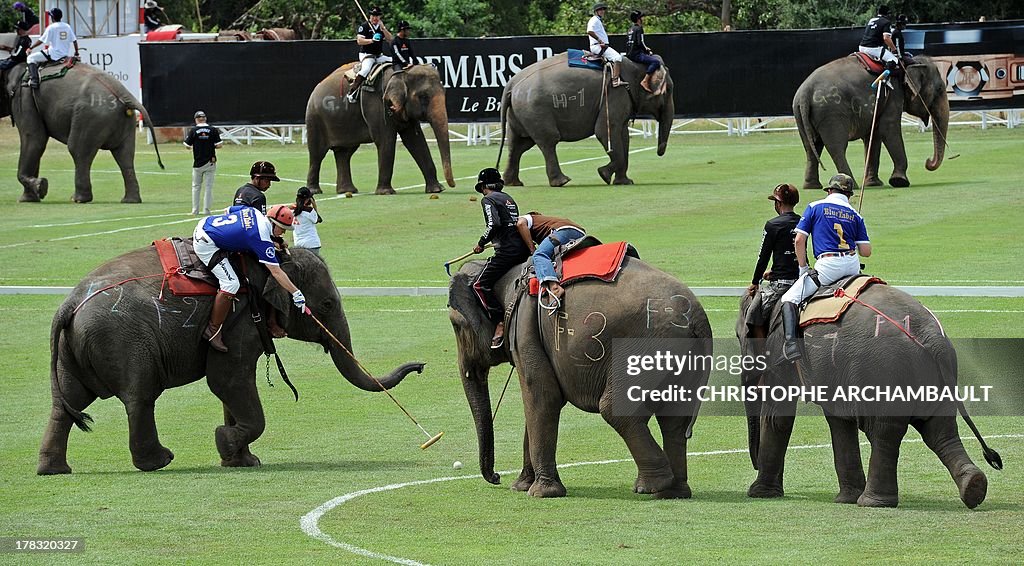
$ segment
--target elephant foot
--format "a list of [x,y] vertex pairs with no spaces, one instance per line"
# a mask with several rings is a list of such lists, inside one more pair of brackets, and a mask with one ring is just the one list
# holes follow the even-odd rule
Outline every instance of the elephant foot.
[[543,498],[556,497],[564,497],[566,494],[566,490],[563,484],[559,481],[548,481],[538,480],[533,483],[528,492],[530,496]]
[[692,496],[692,491],[686,482],[684,482],[680,485],[674,485],[667,489],[654,492],[654,499],[690,499]]
[[857,499],[857,505],[863,507],[894,508],[898,506],[898,495],[888,496],[889,497],[876,495],[865,492]]
[[958,482],[960,491],[960,497],[962,501],[968,508],[972,509],[978,506],[985,500],[987,493],[987,478],[983,472],[976,467],[971,466],[972,469],[961,475]]
[[65,454],[58,455],[56,454],[40,454],[39,463],[37,469],[37,475],[49,475],[68,474],[72,473],[72,469],[67,463]]
[[135,457],[133,454],[133,463],[136,468],[142,471],[153,471],[158,470],[168,465],[174,458],[174,453],[161,445],[153,454],[145,457]]
[[560,187],[564,186],[569,183],[572,179],[562,174],[557,176],[549,179],[549,186],[554,187]]
[[533,473],[526,470],[523,470],[518,478],[511,486],[511,490],[520,492],[529,491],[535,481],[535,477]]
[[376,189],[375,194],[380,195],[393,195],[397,193],[392,187],[388,186],[386,187],[380,187]]
[[505,182],[505,186],[523,186],[523,182],[518,178],[515,178],[508,180]]
[[616,185],[633,185],[634,181],[624,175],[620,176],[617,176],[613,184]]
[[307,185],[307,187],[313,195],[314,194],[322,194],[323,192],[320,186],[318,185]]
[[602,180],[607,184],[611,184],[612,180],[613,171],[609,165],[604,165],[606,166],[598,167],[597,171]]
[[841,487],[840,491],[834,499],[834,503],[845,504],[856,504],[863,492],[863,488],[845,487]]
[[769,486],[755,481],[748,489],[747,496],[753,498],[779,498],[784,496],[784,491],[781,485],[777,486]]
[[244,450],[233,458],[229,459],[221,459],[221,467],[257,467],[262,465],[260,459],[247,450]]
[[871,177],[865,180],[864,187],[883,187],[884,183],[876,177]]
[[444,188],[439,184],[428,184],[425,188],[425,193],[429,194],[440,193],[444,191]]
[[137,194],[131,195],[126,195],[122,198],[120,202],[127,204],[142,203],[141,195]]
[[822,185],[819,180],[805,180],[802,188],[805,190],[822,190]]
[[93,195],[90,193],[81,193],[76,191],[72,197],[72,202],[79,203],[90,203],[93,199]]
[[895,188],[905,188],[910,186],[909,180],[905,177],[900,177],[894,176],[889,178],[889,185]]
[[667,465],[650,474],[639,473],[634,485],[634,492],[644,494],[655,494],[659,492],[671,489],[674,483],[674,476],[670,467]]
[[240,456],[247,448],[247,443],[240,442],[237,438],[237,433],[234,428],[224,425],[216,427],[215,434],[215,442],[222,461],[231,461]]
[[26,189],[20,197],[19,196],[18,202],[40,202],[41,198],[36,192]]
[[358,194],[359,190],[355,186],[351,185],[346,185],[342,186],[338,186],[336,189],[336,194],[345,194],[347,193]]
[[39,201],[43,199],[47,196],[48,192],[48,180],[45,178],[39,178],[37,184],[35,193],[38,195]]

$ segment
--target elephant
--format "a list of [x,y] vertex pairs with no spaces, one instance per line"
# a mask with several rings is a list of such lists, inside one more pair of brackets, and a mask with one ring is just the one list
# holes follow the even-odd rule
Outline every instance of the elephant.
[[502,142],[509,144],[509,157],[503,176],[507,185],[519,186],[523,184],[519,176],[521,155],[536,144],[544,156],[549,186],[562,187],[571,180],[560,169],[555,146],[562,141],[578,141],[595,135],[609,156],[610,162],[597,169],[603,182],[625,185],[634,183],[627,175],[630,141],[627,123],[638,114],[652,114],[659,123],[657,153],[660,157],[665,153],[674,117],[673,84],[668,68],[664,65],[656,72],[651,84],[653,94],[641,88],[640,83],[646,73],[646,67],[628,60],[621,61],[621,79],[628,84],[618,87],[606,86],[607,75],[592,69],[568,67],[568,54],[559,54],[528,66],[510,80],[503,91],[501,104]]
[[[18,177],[24,189],[19,202],[38,202],[48,194],[48,179],[39,176],[41,158],[51,137],[67,145],[75,165],[75,191],[71,200],[84,204],[93,200],[90,170],[99,149],[110,150],[122,174],[125,190],[121,203],[140,203],[141,196],[134,166],[136,138],[136,110],[141,114],[145,125],[153,132],[152,122],[147,111],[123,85],[102,71],[79,61],[63,78],[43,81],[37,91],[21,85],[26,69],[25,63],[16,65],[2,75],[3,92],[0,96],[0,118],[10,116],[18,129],[20,141]],[[158,164],[163,167],[157,148]]]
[[[744,375],[744,385],[789,386],[819,387],[955,386],[957,381],[957,355],[937,318],[914,297],[891,286],[878,284],[866,288],[837,322],[811,324],[804,331],[805,353],[798,367],[789,363],[773,364],[784,343],[780,306],[776,305],[766,340],[749,339],[744,316],[753,299],[747,294],[741,300],[737,332],[743,355],[766,355],[768,367],[762,375]],[[987,446],[962,403],[944,402],[940,404],[919,402],[903,405],[858,405],[831,397],[819,402],[830,430],[840,491],[833,501],[872,507],[896,507],[898,503],[897,463],[901,443],[910,425],[918,430],[926,444],[947,468],[959,490],[961,500],[970,509],[985,501],[988,477],[968,457],[958,433],[956,415],[958,410],[983,446],[985,458],[995,469],[1002,469],[1001,457]],[[746,404],[749,451],[758,476],[748,489],[748,496],[756,498],[782,497],[785,455],[795,420],[796,400]],[[870,444],[870,459],[866,480],[861,460],[858,429],[864,432]]]
[[[72,423],[85,431],[91,419],[83,410],[95,399],[117,396],[125,406],[129,425],[129,445],[134,467],[144,471],[158,470],[169,464],[175,455],[160,443],[154,418],[154,404],[164,390],[194,382],[205,376],[210,390],[224,403],[224,425],[216,427],[215,438],[223,467],[259,466],[261,461],[248,448],[264,431],[265,421],[255,381],[256,363],[264,351],[257,327],[246,308],[253,297],[241,293],[242,308],[224,324],[224,341],[230,349],[225,354],[212,349],[201,336],[214,297],[173,296],[164,287],[164,270],[153,246],[119,255],[92,271],[77,285],[55,314],[50,333],[52,407],[41,447],[37,473],[42,475],[72,473],[67,461],[67,444]],[[264,316],[272,310],[290,338],[322,345],[344,378],[365,392],[395,387],[410,371],[422,372],[424,363],[406,363],[377,380],[355,359],[343,304],[325,261],[308,250],[294,248],[281,254],[281,267],[302,291],[316,320],[293,309],[290,296],[251,255],[241,260]],[[336,343],[314,322],[319,321],[338,339]]]
[[357,63],[349,63],[334,71],[315,87],[308,100],[305,117],[309,163],[307,186],[315,193],[320,193],[320,168],[328,150],[333,150],[337,169],[337,193],[357,193],[351,174],[351,157],[361,144],[373,142],[378,149],[378,180],[376,194],[395,194],[392,183],[396,146],[396,134],[400,137],[424,176],[426,193],[440,193],[444,188],[438,183],[436,168],[419,122],[424,121],[432,125],[448,187],[455,187],[451,163],[445,93],[438,70],[428,65],[416,65],[398,73],[388,66],[377,79],[375,92],[364,90],[355,105],[345,100],[349,85],[344,74]]
[[[927,123],[933,122],[933,155],[925,161],[928,171],[939,169],[944,157],[949,119],[949,104],[946,93],[946,83],[930,57],[918,55],[906,64],[906,76],[912,85],[891,78],[892,88],[880,86],[874,90],[869,87],[876,76],[866,71],[857,58],[852,56],[840,58],[818,68],[799,86],[793,99],[793,112],[806,156],[804,189],[821,189],[818,171],[823,148],[828,150],[838,173],[844,173],[856,179],[845,156],[848,141],[861,139],[868,155],[865,179],[866,186],[883,186],[878,176],[880,144],[884,144],[894,164],[894,169],[888,183],[893,187],[908,187],[907,160],[901,125],[903,111],[915,116]],[[880,89],[883,93],[875,115],[875,92]],[[873,116],[875,123],[872,141]]]
[[[663,448],[654,440],[648,427],[651,413],[635,415],[616,409],[629,379],[624,372],[613,370],[613,341],[621,339],[685,339],[694,344],[693,352],[711,355],[713,349],[711,328],[704,310],[689,288],[676,278],[633,257],[626,257],[618,278],[612,284],[588,279],[566,287],[562,306],[554,316],[538,313],[537,297],[522,296],[515,317],[506,326],[506,348],[490,348],[494,325],[487,317],[471,287],[485,262],[476,261],[465,264],[451,279],[449,289],[449,316],[456,338],[460,376],[477,430],[480,472],[488,483],[500,484],[500,477],[494,470],[494,434],[487,377],[491,368],[505,362],[513,363],[519,374],[526,420],[522,472],[511,488],[538,497],[566,496],[555,462],[560,412],[567,402],[589,413],[600,413],[624,440],[639,470],[633,491],[652,494],[657,498],[690,498],[691,491],[687,481],[686,446],[699,406],[689,405],[678,411],[656,413],[663,438]],[[515,268],[495,285],[496,296],[506,305],[517,297],[516,278],[521,269]],[[710,367],[688,369],[679,380],[692,387],[707,383]]]

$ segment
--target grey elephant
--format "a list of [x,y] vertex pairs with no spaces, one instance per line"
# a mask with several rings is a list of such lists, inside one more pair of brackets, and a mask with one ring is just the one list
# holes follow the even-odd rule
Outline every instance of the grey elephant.
[[38,90],[21,87],[26,68],[24,63],[16,65],[0,77],[3,89],[0,99],[0,117],[10,116],[18,129],[20,141],[18,177],[24,189],[19,202],[37,202],[48,194],[48,180],[40,175],[40,161],[50,137],[66,144],[75,164],[75,191],[72,198],[74,202],[85,203],[93,200],[90,170],[99,149],[110,150],[121,172],[125,188],[122,203],[141,203],[139,186],[134,166],[136,135],[136,110],[140,113],[146,126],[153,130],[147,110],[120,83],[95,67],[79,62],[62,78],[42,81]]
[[[698,408],[690,405],[675,413],[656,413],[664,444],[659,446],[648,427],[650,416],[615,409],[616,399],[629,384],[627,374],[613,370],[613,339],[684,339],[694,343],[694,353],[712,355],[711,328],[703,308],[690,289],[675,278],[635,258],[627,257],[616,282],[582,281],[567,287],[561,309],[552,316],[538,313],[536,297],[522,296],[514,319],[506,328],[507,349],[490,348],[494,325],[488,320],[471,287],[484,264],[478,261],[465,264],[451,279],[449,290],[449,314],[456,338],[460,375],[477,430],[480,472],[486,481],[497,485],[501,480],[494,470],[494,435],[487,378],[491,367],[512,361],[518,370],[526,418],[523,469],[511,489],[539,497],[558,497],[566,495],[555,462],[560,412],[567,402],[586,412],[598,413],[620,434],[639,468],[634,491],[662,498],[688,498],[692,494],[687,481],[686,445]],[[507,305],[515,300],[518,269],[514,269],[494,286],[497,298]],[[689,369],[678,380],[695,387],[708,381],[709,367]]]
[[[888,285],[873,285],[864,290],[857,299],[885,314],[891,322],[863,304],[852,304],[837,322],[813,324],[804,329],[805,354],[798,368],[793,364],[770,365],[761,376],[745,375],[745,385],[789,386],[793,385],[838,387],[843,386],[876,387],[956,386],[958,357],[937,318],[915,298]],[[1000,456],[987,445],[961,403],[919,403],[876,405],[852,404],[842,400],[820,403],[830,430],[839,490],[834,502],[876,507],[895,507],[898,503],[897,463],[901,444],[909,426],[913,426],[950,472],[964,504],[971,509],[982,503],[987,493],[987,477],[969,458],[959,437],[956,416],[958,410],[982,444],[987,462],[1001,470]],[[782,497],[785,455],[793,427],[796,401],[788,403],[747,404],[750,454],[758,474],[747,493],[752,498]],[[767,354],[771,364],[784,344],[780,308],[776,306],[766,342],[747,338],[745,315],[753,300],[747,295],[741,301],[737,332],[744,355]],[[870,444],[870,460],[866,479],[862,463],[857,429],[865,433]]]
[[[265,420],[255,381],[256,364],[264,350],[245,301],[224,327],[224,341],[230,349],[226,354],[211,349],[201,335],[214,297],[177,297],[164,290],[163,269],[153,246],[115,257],[86,276],[75,288],[54,315],[51,332],[51,373],[52,407],[40,451],[38,474],[71,473],[67,460],[67,444],[72,423],[87,431],[90,418],[83,411],[94,399],[116,396],[125,404],[129,426],[129,445],[134,465],[142,471],[158,470],[171,462],[174,454],[160,443],[154,418],[154,404],[165,389],[181,386],[206,377],[209,388],[223,402],[225,423],[214,431],[222,466],[257,466],[261,461],[248,448],[264,432]],[[274,308],[278,321],[290,338],[321,345],[330,354],[339,372],[354,385],[369,392],[394,387],[410,372],[423,370],[423,363],[406,363],[375,382],[352,355],[352,344],[342,302],[324,260],[307,250],[293,249],[282,258],[281,267],[305,295],[308,308],[345,347],[339,347],[308,317],[293,309],[288,293],[250,256],[243,259],[245,271],[258,295],[264,317]]]
[[308,100],[305,117],[309,163],[307,186],[316,193],[320,193],[320,177],[321,165],[328,151],[333,151],[337,170],[336,193],[359,192],[352,180],[351,157],[360,145],[372,142],[377,146],[378,178],[376,194],[394,194],[392,183],[397,136],[401,136],[402,141],[424,176],[426,193],[437,193],[443,190],[437,178],[437,172],[420,123],[427,122],[433,129],[448,186],[455,187],[451,163],[445,93],[438,71],[430,65],[417,65],[397,74],[390,66],[377,79],[376,92],[363,91],[355,105],[345,100],[349,85],[343,74],[356,64],[350,63],[334,71],[315,87]]
[[657,155],[664,155],[674,119],[673,82],[666,65],[662,65],[651,82],[652,94],[639,85],[646,75],[646,67],[628,60],[621,62],[621,78],[627,85],[614,88],[606,85],[607,76],[596,70],[568,67],[568,55],[563,53],[543,60],[526,67],[509,81],[502,94],[501,113],[503,140],[509,147],[508,161],[503,176],[507,185],[517,186],[523,184],[519,176],[521,155],[536,144],[543,154],[549,184],[554,187],[566,185],[571,179],[561,171],[555,147],[561,141],[578,141],[595,135],[609,156],[610,162],[597,169],[604,183],[633,184],[627,174],[630,144],[628,126],[629,120],[639,114],[651,114],[659,121]]
[[902,113],[906,112],[923,120],[926,125],[932,120],[933,134],[933,154],[925,163],[929,171],[935,170],[943,163],[949,119],[949,107],[945,82],[932,60],[926,56],[917,56],[906,65],[906,75],[913,86],[891,79],[893,89],[882,87],[884,95],[879,101],[872,147],[868,148],[875,108],[875,90],[868,88],[876,76],[865,70],[856,57],[848,56],[819,67],[800,85],[793,99],[793,112],[807,158],[803,189],[821,189],[818,170],[823,148],[828,150],[838,172],[860,180],[860,171],[855,175],[845,157],[848,141],[862,140],[869,157],[865,185],[870,186],[883,186],[878,174],[880,147],[884,144],[895,166],[888,182],[892,187],[906,187],[911,184],[907,176],[908,163],[901,129]]

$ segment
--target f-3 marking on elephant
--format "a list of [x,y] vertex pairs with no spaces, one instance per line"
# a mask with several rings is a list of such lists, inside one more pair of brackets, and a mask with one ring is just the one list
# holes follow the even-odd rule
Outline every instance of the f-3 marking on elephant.
[[[501,480],[494,470],[494,446],[493,425],[487,379],[490,368],[512,360],[518,369],[526,419],[523,470],[511,488],[537,497],[559,497],[567,494],[558,474],[555,458],[561,409],[569,403],[586,412],[598,413],[621,435],[637,465],[639,473],[633,490],[663,498],[689,498],[691,493],[687,480],[686,444],[698,407],[688,405],[686,416],[656,415],[664,441],[660,447],[648,427],[650,416],[628,416],[613,409],[613,399],[629,388],[626,373],[612,371],[612,341],[621,338],[676,338],[695,344],[693,354],[712,355],[711,328],[703,308],[689,289],[675,278],[635,258],[627,257],[616,282],[581,281],[566,288],[563,307],[552,316],[538,313],[536,297],[524,296],[505,337],[509,348],[491,349],[490,344],[494,329],[470,287],[484,264],[478,261],[466,264],[452,278],[449,289],[449,314],[456,337],[460,375],[477,430],[480,470],[485,480],[496,485]],[[495,294],[506,305],[516,297],[515,281],[521,269],[515,268],[495,285]],[[694,388],[707,382],[710,368],[693,368],[678,379]]]
[[596,135],[601,145],[609,155],[610,162],[597,170],[604,183],[633,184],[627,174],[630,144],[628,126],[630,118],[639,114],[652,114],[659,123],[657,155],[664,156],[674,117],[673,82],[666,66],[662,65],[651,82],[651,94],[639,85],[646,75],[646,67],[627,60],[621,62],[621,79],[628,84],[617,88],[607,87],[607,105],[603,97],[607,75],[596,70],[568,67],[567,54],[563,53],[530,65],[514,76],[503,90],[501,111],[504,142],[509,145],[509,157],[503,177],[509,186],[523,185],[519,176],[521,155],[535,145],[543,154],[550,186],[562,186],[572,180],[561,171],[555,147],[561,141],[577,141]]
[[[0,95],[0,117],[10,116],[18,129],[20,144],[18,178],[23,186],[23,193],[18,200],[22,202],[37,202],[48,194],[48,180],[40,175],[40,162],[50,137],[66,144],[75,164],[75,190],[72,201],[82,203],[93,201],[90,170],[99,149],[110,150],[121,172],[125,188],[122,203],[139,203],[141,198],[134,165],[137,122],[135,112],[141,113],[144,123],[152,132],[152,125],[147,111],[121,84],[105,73],[87,64],[79,62],[62,78],[43,80],[38,90],[22,87],[21,82],[26,70],[26,64],[18,64],[0,76],[3,91]],[[5,43],[5,38],[0,37],[0,43]]]
[[320,174],[322,162],[329,150],[334,152],[337,172],[336,193],[359,192],[352,180],[351,157],[361,144],[373,142],[377,147],[378,178],[376,194],[394,194],[392,183],[396,146],[396,136],[401,136],[402,141],[423,174],[426,193],[439,193],[444,189],[438,181],[436,169],[420,123],[426,122],[430,124],[436,138],[445,178],[449,187],[455,187],[451,163],[445,93],[438,71],[429,65],[417,65],[396,74],[389,65],[377,78],[374,92],[363,91],[356,104],[348,103],[345,98],[349,85],[343,74],[356,64],[350,63],[334,71],[315,87],[308,100],[305,118],[309,159],[307,186],[316,193],[320,193]]
[[907,77],[916,87],[921,96],[915,95],[913,87],[892,79],[893,89],[883,88],[883,96],[879,103],[873,146],[868,149],[875,104],[875,90],[868,88],[875,76],[865,71],[856,57],[843,57],[818,68],[800,85],[793,99],[793,112],[807,158],[803,189],[818,189],[822,187],[818,174],[819,160],[823,159],[823,149],[827,149],[839,173],[844,173],[859,181],[861,172],[853,173],[846,157],[848,141],[862,140],[866,152],[869,156],[866,181],[866,186],[883,186],[878,174],[880,148],[883,143],[893,161],[894,169],[888,183],[894,187],[906,187],[910,185],[907,175],[908,163],[901,129],[902,113],[906,112],[923,120],[926,125],[933,119],[933,154],[924,164],[929,171],[936,170],[943,162],[949,118],[949,107],[944,80],[932,60],[926,56],[916,56],[907,66]]
[[[75,288],[54,316],[51,332],[51,372],[52,408],[40,452],[38,474],[71,473],[67,460],[67,443],[72,423],[87,431],[89,418],[82,411],[97,398],[116,396],[125,404],[129,426],[129,445],[135,467],[148,472],[168,465],[174,454],[160,443],[154,418],[154,404],[165,389],[181,386],[206,377],[209,388],[223,403],[225,424],[216,428],[215,439],[222,466],[253,466],[261,464],[248,447],[264,432],[265,420],[255,381],[256,364],[264,349],[244,301],[233,319],[229,319],[222,330],[228,353],[215,352],[201,336],[213,297],[178,297],[162,291],[162,276],[126,281],[133,278],[164,273],[156,252],[151,246],[116,257],[87,275]],[[252,257],[245,257],[245,271],[260,295],[264,317],[273,309],[290,338],[321,345],[330,354],[339,372],[354,385],[369,392],[382,390],[353,357],[337,346],[310,318],[295,311],[289,295]],[[324,260],[305,249],[293,249],[282,256],[281,267],[305,295],[307,307],[351,353],[352,343],[341,300]],[[406,363],[379,380],[388,389],[398,384],[409,372],[422,370],[423,363]],[[107,290],[82,303],[91,293],[109,286]]]
[[[798,375],[796,366],[788,363],[769,367],[761,379],[766,386],[826,386],[833,390],[838,386],[884,387],[956,386],[958,357],[935,316],[913,297],[886,284],[868,287],[858,298],[906,327],[913,339],[867,307],[857,304],[851,305],[837,322],[808,325],[804,334],[805,352]],[[925,443],[946,466],[959,491],[960,499],[971,509],[985,501],[988,480],[966,453],[958,432],[956,416],[958,410],[982,444],[986,460],[996,469],[1003,467],[999,455],[986,444],[961,403],[925,403],[866,407],[841,402],[820,403],[830,430],[839,490],[834,502],[876,507],[895,507],[898,503],[897,463],[902,441],[910,425],[919,431]],[[747,494],[753,498],[783,497],[783,474],[786,452],[794,424],[796,401],[789,403],[747,404],[750,453],[758,473]],[[744,316],[753,299],[746,294],[741,301],[737,332],[744,355],[768,354],[771,361],[782,351],[784,340],[779,306],[775,308],[767,341],[748,339]],[[864,432],[871,446],[868,473],[865,479],[859,444],[858,429]],[[757,385],[756,376],[747,376],[745,385]]]

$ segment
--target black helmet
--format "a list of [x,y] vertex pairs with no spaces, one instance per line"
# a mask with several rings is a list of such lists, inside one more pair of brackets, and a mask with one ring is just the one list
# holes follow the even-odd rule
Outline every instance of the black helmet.
[[257,161],[252,166],[250,170],[250,177],[264,177],[276,182],[280,180],[276,174],[276,168],[270,161]]
[[475,190],[482,193],[485,186],[486,186],[492,190],[499,190],[504,187],[504,182],[498,170],[494,168],[486,168],[481,170],[478,176],[478,181],[475,186]]
[[889,15],[890,11],[888,6],[886,5],[880,5],[877,12],[879,16],[880,15],[885,16]]
[[899,14],[896,19],[896,23],[899,28],[902,29],[906,26],[908,22],[908,17],[904,14]]
[[369,10],[369,15],[372,16],[380,16],[382,15],[382,11],[380,7],[374,6]]
[[595,12],[602,9],[607,9],[608,5],[604,2],[598,2],[594,4],[593,9],[592,11]]
[[298,189],[296,194],[296,198],[301,200],[312,198],[313,194],[311,190],[308,187],[304,186]]
[[630,12],[629,18],[632,23],[637,23],[639,19],[645,16],[643,12],[639,10],[634,10]]
[[63,11],[59,8],[52,8],[47,12],[51,17],[55,21],[61,21],[63,16]]
[[777,185],[774,189],[773,192],[768,198],[769,199],[785,205],[794,206],[799,203],[799,190],[794,186],[787,183]]
[[830,180],[828,186],[823,189],[826,191],[836,191],[844,194],[849,197],[853,195],[856,185],[854,179],[845,174],[840,173],[833,176]]
[[401,20],[398,24],[397,31],[403,31],[401,30],[411,29],[409,22],[405,20]]

